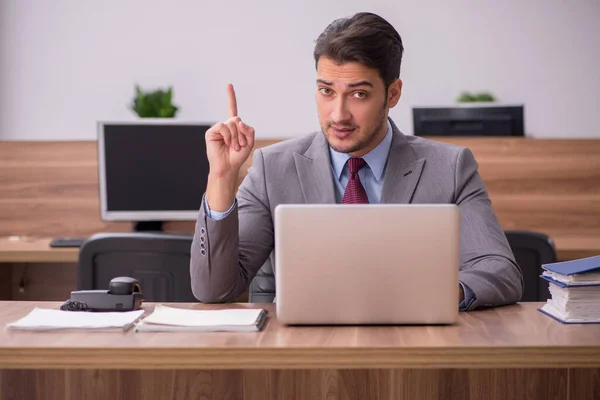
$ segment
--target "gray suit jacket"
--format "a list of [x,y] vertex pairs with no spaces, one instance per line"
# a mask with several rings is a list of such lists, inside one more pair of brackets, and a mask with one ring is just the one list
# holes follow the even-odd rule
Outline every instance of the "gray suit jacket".
[[[202,302],[224,302],[234,300],[246,290],[254,276],[274,250],[273,211],[278,204],[295,203],[336,203],[328,145],[321,131],[300,138],[288,140],[254,151],[252,166],[238,190],[236,208],[223,220],[212,220],[205,215],[203,203],[197,222],[191,252],[191,277],[193,294]],[[494,213],[484,185],[477,171],[478,165],[468,148],[436,142],[413,136],[404,136],[392,121],[393,137],[385,174],[381,203],[453,203],[458,205],[461,212],[461,235],[460,280],[474,292],[476,299],[468,309],[514,303],[520,299],[523,288],[522,273],[515,260],[502,229]],[[276,267],[272,256],[273,267],[276,274]]]

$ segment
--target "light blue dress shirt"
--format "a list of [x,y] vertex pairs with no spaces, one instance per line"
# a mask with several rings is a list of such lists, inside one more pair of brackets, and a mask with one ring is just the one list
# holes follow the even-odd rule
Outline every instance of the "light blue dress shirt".
[[[362,157],[366,162],[367,165],[360,169],[358,173],[360,180],[367,194],[370,204],[379,204],[381,201],[381,196],[383,188],[386,167],[393,136],[391,125],[388,120],[388,125],[386,134],[382,141],[371,151]],[[338,203],[342,203],[344,192],[349,179],[349,169],[347,161],[351,156],[346,153],[341,153],[336,151],[329,147],[332,171],[334,180],[336,201]],[[207,202],[203,201],[205,205],[205,211],[208,217],[212,219],[219,220],[225,218],[235,207],[237,203],[237,198],[231,206],[226,212],[217,212],[209,209]],[[474,293],[465,285],[461,282],[459,282],[464,290],[465,298],[459,305],[460,310],[465,310],[470,306],[475,299]]]
[[[380,203],[388,157],[392,142],[392,129],[388,120],[388,128],[385,136],[381,142],[372,150],[361,158],[365,159],[366,165],[360,169],[358,173],[361,183],[365,189],[370,204],[378,204]],[[345,190],[350,175],[347,161],[352,157],[346,153],[340,153],[329,147],[331,163],[335,186],[336,202],[342,203]]]

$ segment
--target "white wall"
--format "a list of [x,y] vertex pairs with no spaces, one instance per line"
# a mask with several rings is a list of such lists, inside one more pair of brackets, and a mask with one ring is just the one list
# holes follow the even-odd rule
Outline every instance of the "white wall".
[[391,115],[405,133],[412,133],[411,106],[451,104],[461,90],[491,90],[505,103],[525,103],[527,134],[537,137],[600,137],[600,1],[510,0],[451,1],[441,0],[402,1],[390,0],[352,1],[332,0],[268,1],[164,1],[0,0],[0,140],[61,140],[94,139],[96,119],[122,120],[135,117],[128,108],[136,82],[146,88],[174,85],[175,103],[181,107],[180,118],[215,122],[226,117],[226,82],[236,84],[240,116],[255,127],[259,138],[280,138],[297,136],[318,128],[314,99],[314,67],[312,56],[314,40],[331,20],[363,10],[377,12],[391,22],[401,34],[406,48],[401,75],[404,81],[403,99]]

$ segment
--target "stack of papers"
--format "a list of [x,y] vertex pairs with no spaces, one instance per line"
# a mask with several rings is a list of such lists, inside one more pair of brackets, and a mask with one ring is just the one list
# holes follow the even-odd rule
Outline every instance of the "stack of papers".
[[600,256],[576,260],[543,265],[544,271],[541,277],[549,282],[549,286],[551,297],[540,311],[564,323],[600,323]]
[[176,331],[233,331],[237,332],[260,331],[262,328],[266,319],[267,311],[263,309],[237,309],[215,310],[198,310],[175,308],[161,305],[157,305],[153,313],[136,325],[136,331],[145,332]]
[[144,310],[121,312],[100,312],[66,311],[50,309],[42,309],[37,307],[24,317],[14,322],[7,324],[6,328],[10,330],[31,330],[35,331],[62,330],[86,330],[102,332],[113,331],[125,331],[132,327],[137,320],[144,314]]

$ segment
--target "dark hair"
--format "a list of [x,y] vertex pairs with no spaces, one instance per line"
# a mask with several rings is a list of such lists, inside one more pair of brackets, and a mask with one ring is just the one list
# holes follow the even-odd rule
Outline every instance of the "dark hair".
[[371,68],[377,69],[384,83],[386,90],[393,81],[399,77],[402,54],[404,49],[400,35],[393,26],[380,16],[372,13],[358,13],[351,17],[338,19],[332,22],[317,39],[314,53],[315,67],[321,57],[330,58],[337,63],[356,62]]

